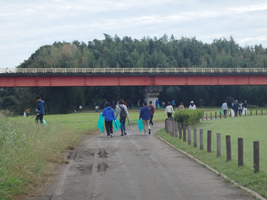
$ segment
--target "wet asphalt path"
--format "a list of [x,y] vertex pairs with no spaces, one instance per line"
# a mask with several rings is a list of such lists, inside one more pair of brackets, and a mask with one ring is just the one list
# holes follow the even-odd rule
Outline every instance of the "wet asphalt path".
[[120,131],[117,131],[112,138],[107,138],[105,134],[99,133],[83,142],[70,156],[70,163],[66,165],[59,177],[58,182],[48,187],[46,192],[46,196],[35,198],[35,200],[166,200],[170,199],[183,200],[218,200],[241,199],[248,200],[253,198],[245,195],[241,190],[226,183],[212,172],[191,160],[179,152],[155,137],[155,132],[164,126],[163,122],[152,125],[152,136],[144,135],[138,131],[137,125],[127,127],[127,136],[120,136]]

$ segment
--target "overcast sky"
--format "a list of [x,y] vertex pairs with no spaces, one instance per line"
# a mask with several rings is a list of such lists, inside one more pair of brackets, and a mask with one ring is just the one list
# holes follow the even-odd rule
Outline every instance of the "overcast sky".
[[210,43],[215,39],[233,37],[236,42],[241,46],[261,44],[267,49],[267,0],[223,0],[120,0],[47,0],[43,1],[35,0],[1,0],[0,13],[0,68],[13,68],[29,58],[38,48],[44,45],[50,45],[57,41],[61,41],[71,42],[75,40],[86,43],[95,39],[104,39],[103,33],[107,33],[113,37],[116,33],[119,37],[129,36],[133,39],[140,39],[145,36],[161,38],[166,33],[169,37],[173,34],[178,40],[181,36],[190,38],[193,37],[206,43]]

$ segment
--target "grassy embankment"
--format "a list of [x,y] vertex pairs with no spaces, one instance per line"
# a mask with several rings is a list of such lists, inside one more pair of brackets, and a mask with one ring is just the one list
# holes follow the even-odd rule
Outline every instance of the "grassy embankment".
[[[75,114],[55,115],[45,115],[44,118],[48,126],[38,125],[34,122],[35,116],[23,117],[5,117],[0,113],[0,200],[14,199],[14,196],[19,195],[36,192],[36,188],[50,181],[49,176],[54,174],[56,167],[65,162],[64,156],[62,153],[68,149],[73,148],[79,143],[84,135],[89,134],[96,130],[97,121],[100,113],[90,112],[84,112]],[[130,113],[130,124],[136,124],[138,119],[139,111],[133,109]],[[164,120],[163,109],[153,118],[157,121]]]
[[[178,139],[173,138],[162,129],[158,134],[158,135],[174,145],[192,155],[196,158],[211,166],[239,183],[257,192],[267,198],[267,159],[266,155],[267,149],[267,125],[266,127],[267,115],[261,116],[253,116],[230,118],[214,120],[202,121],[198,124],[196,126],[198,130],[198,148],[194,148],[193,145],[188,145],[188,143]],[[259,141],[260,145],[260,172],[254,174],[253,161],[253,141]],[[238,167],[238,142],[237,144],[238,138],[243,138],[244,146],[244,167]],[[231,135],[231,139],[232,161],[226,161],[226,145],[225,136],[227,135]],[[221,150],[222,154],[221,157],[217,157],[216,148],[216,133],[221,133],[222,142],[221,143]],[[207,131],[212,130],[212,152],[207,154]],[[204,129],[204,150],[199,150],[199,129]]]

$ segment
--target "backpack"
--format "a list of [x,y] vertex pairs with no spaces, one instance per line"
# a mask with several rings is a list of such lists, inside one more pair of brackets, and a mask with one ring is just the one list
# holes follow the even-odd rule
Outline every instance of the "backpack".
[[127,115],[127,114],[124,108],[120,106],[119,107],[121,108],[120,115],[120,119],[126,119]]

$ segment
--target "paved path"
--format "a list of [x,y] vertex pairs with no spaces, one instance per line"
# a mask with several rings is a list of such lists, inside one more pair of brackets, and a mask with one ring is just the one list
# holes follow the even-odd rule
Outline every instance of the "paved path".
[[71,156],[70,164],[66,165],[57,183],[49,187],[44,197],[35,198],[35,200],[167,200],[171,199],[182,200],[216,200],[243,199],[248,200],[253,198],[245,195],[239,188],[234,187],[227,183],[207,169],[196,163],[168,145],[156,138],[154,134],[159,129],[163,127],[163,123],[157,123],[152,128],[152,136],[144,135],[138,131],[137,126],[127,126],[127,136],[121,136],[118,130],[113,138],[107,138],[105,134],[99,133],[85,141],[75,150]]

